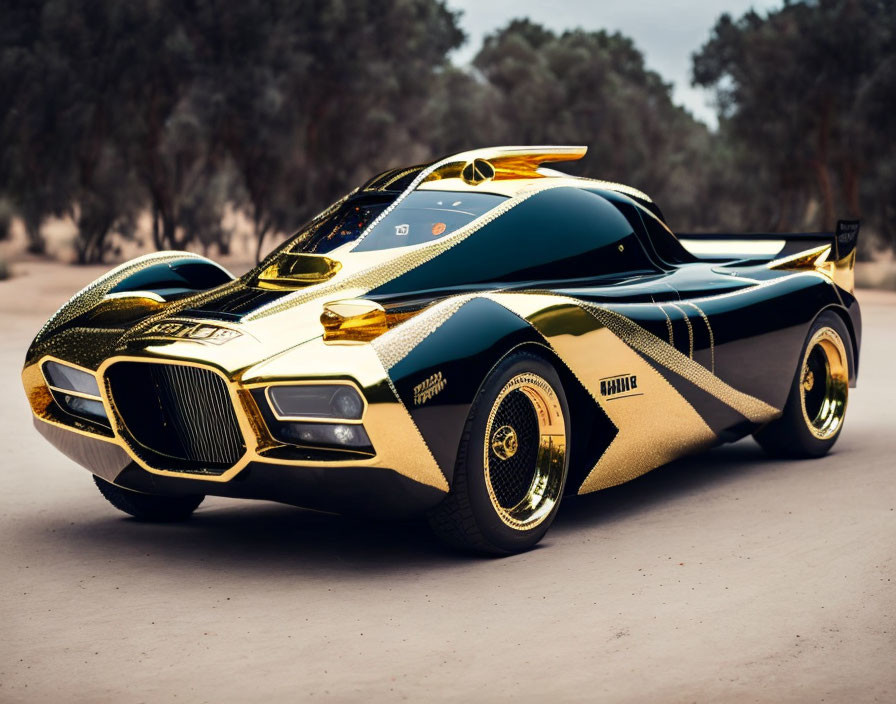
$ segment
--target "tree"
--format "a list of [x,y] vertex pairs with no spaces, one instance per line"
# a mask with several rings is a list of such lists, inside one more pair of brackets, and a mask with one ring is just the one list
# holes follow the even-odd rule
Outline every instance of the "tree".
[[[722,133],[738,155],[738,168],[755,176],[767,191],[779,194],[777,206],[763,209],[772,228],[783,229],[812,225],[831,230],[838,215],[863,216],[864,183],[893,163],[893,141],[879,139],[892,121],[879,108],[896,97],[884,67],[893,63],[896,6],[884,0],[815,0],[808,2],[786,2],[782,8],[763,16],[751,11],[736,21],[726,14],[717,21],[709,41],[693,57],[693,83],[715,89]],[[882,220],[871,222],[881,228]]]
[[707,129],[671,101],[670,86],[644,65],[643,56],[630,39],[617,33],[571,31],[558,35],[527,20],[514,20],[501,30],[487,37],[473,63],[499,95],[499,111],[507,131],[502,141],[523,144],[588,144],[589,152],[583,161],[565,168],[606,180],[629,183],[655,196],[672,222],[691,226],[699,189],[695,188],[698,162],[709,137]]
[[199,77],[206,99],[201,110],[214,142],[226,151],[241,178],[260,256],[267,233],[294,229],[327,202],[339,196],[349,183],[406,160],[420,148],[414,134],[432,135],[432,126],[421,128],[418,123],[429,89],[446,61],[448,51],[463,40],[454,15],[440,2],[429,0],[392,0],[374,5],[358,0],[340,2],[249,2],[220,6],[198,3],[194,19],[203,47],[203,76]]

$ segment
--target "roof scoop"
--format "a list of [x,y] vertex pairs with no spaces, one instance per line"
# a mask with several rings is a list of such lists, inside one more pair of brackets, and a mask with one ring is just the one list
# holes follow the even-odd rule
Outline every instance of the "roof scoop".
[[277,257],[276,261],[262,271],[257,278],[257,284],[260,288],[273,289],[295,289],[323,282],[333,278],[342,267],[340,262],[323,255],[300,253],[286,253]]

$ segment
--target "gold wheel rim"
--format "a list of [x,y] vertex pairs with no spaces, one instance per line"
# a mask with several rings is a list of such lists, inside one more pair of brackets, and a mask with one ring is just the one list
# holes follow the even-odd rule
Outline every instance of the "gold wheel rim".
[[[547,518],[561,497],[565,469],[566,437],[565,420],[559,398],[551,385],[544,378],[532,373],[525,373],[513,377],[502,389],[495,400],[487,421],[484,446],[484,469],[487,490],[495,512],[504,524],[516,530],[529,530],[537,526]],[[513,401],[519,405],[524,398],[535,417],[535,433],[527,432],[511,423],[500,422],[499,413],[506,401]],[[515,461],[521,464],[522,474],[517,473],[511,478],[524,488],[521,499],[507,501],[507,492],[502,484],[508,467],[505,463]],[[534,458],[531,463],[526,460],[530,457]]]
[[808,428],[814,437],[822,440],[829,439],[837,434],[844,419],[848,397],[848,359],[843,341],[838,333],[831,328],[825,327],[818,330],[811,338],[802,361],[800,376],[800,397],[803,416]]

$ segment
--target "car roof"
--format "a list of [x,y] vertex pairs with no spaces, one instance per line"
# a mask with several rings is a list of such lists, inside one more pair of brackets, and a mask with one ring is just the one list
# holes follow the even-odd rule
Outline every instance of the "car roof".
[[638,189],[616,182],[573,176],[545,167],[544,164],[566,162],[581,159],[587,152],[587,146],[508,146],[492,147],[457,153],[432,162],[386,171],[370,180],[360,188],[359,192],[399,192],[399,199],[410,192],[420,190],[484,192],[513,197],[525,192],[536,191],[563,185],[573,187],[608,190],[625,195],[663,219],[659,209],[648,195]]

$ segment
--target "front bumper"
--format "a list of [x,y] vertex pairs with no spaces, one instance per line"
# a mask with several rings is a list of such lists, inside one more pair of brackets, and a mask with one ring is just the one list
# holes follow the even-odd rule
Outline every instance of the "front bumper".
[[[126,488],[153,493],[194,493],[266,499],[315,508],[375,512],[378,505],[386,512],[435,505],[448,489],[447,481],[404,405],[398,397],[383,366],[372,347],[366,344],[328,345],[318,338],[252,367],[231,373],[202,359],[177,359],[161,353],[170,351],[164,347],[106,358],[92,373],[96,374],[109,420],[109,427],[74,418],[58,407],[40,369],[42,362],[57,357],[45,356],[25,368],[23,380],[40,432],[65,454],[103,478]],[[185,365],[209,370],[219,375],[226,383],[245,449],[238,460],[219,474],[202,474],[170,466],[162,467],[134,439],[114,405],[106,375],[109,366],[122,361]],[[372,454],[298,452],[273,438],[251,390],[293,381],[349,382],[359,390],[366,402],[362,422],[373,447]]]
[[266,500],[317,510],[394,518],[417,515],[438,504],[446,494],[443,490],[418,482],[395,470],[381,466],[345,467],[307,466],[266,462],[250,462],[233,479],[223,482],[209,481],[187,475],[176,477],[150,472],[136,463],[119,445],[66,430],[35,418],[35,427],[47,440],[72,460],[88,468],[95,474],[126,489],[159,495],[180,495],[201,494],[234,498]]

